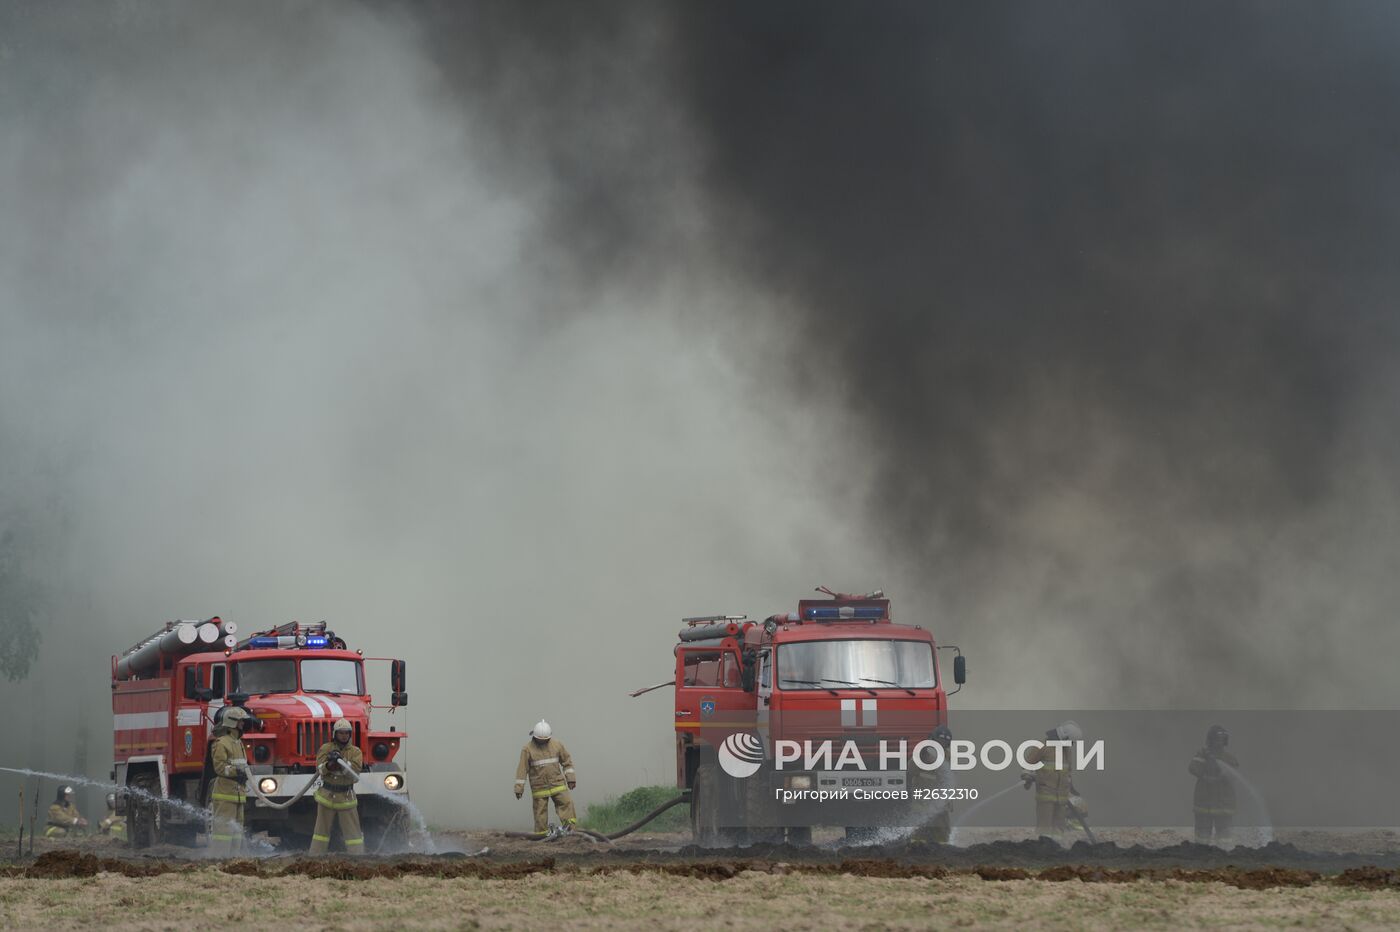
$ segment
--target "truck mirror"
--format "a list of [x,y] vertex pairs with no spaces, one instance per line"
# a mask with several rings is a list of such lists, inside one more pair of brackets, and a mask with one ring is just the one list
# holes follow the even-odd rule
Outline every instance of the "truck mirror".
[[214,692],[209,687],[195,687],[193,698],[203,702],[210,702],[214,697]]
[[[395,693],[402,693],[406,691],[406,662],[402,660],[391,660],[391,691]],[[406,700],[401,704],[406,704]]]
[[404,707],[408,705],[408,697],[406,691],[397,691],[392,693],[391,698],[391,704],[395,707]]
[[954,682],[958,685],[963,685],[966,681],[966,660],[964,656],[960,654],[954,657]]

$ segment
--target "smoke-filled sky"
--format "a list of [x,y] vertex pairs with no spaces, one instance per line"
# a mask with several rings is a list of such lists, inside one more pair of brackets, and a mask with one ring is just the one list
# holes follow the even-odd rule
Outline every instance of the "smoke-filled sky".
[[430,821],[499,822],[523,731],[546,715],[579,759],[583,801],[671,777],[668,695],[624,696],[666,676],[681,614],[786,611],[814,585],[889,591],[897,612],[967,651],[973,681],[957,700],[978,707],[1394,706],[1397,596],[1396,251],[1400,244],[1399,15],[1388,4],[773,4],[61,4],[0,3],[0,520],[25,544],[24,569],[45,594],[42,653],[28,680],[0,687],[0,700],[31,711],[0,724],[0,747],[28,747],[23,765],[107,771],[107,657],[171,618],[220,614],[247,627],[324,617],[365,653],[410,660],[410,767]]

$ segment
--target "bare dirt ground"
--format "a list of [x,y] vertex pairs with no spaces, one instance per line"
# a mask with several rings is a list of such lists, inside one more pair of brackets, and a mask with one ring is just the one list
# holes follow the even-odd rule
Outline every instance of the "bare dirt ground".
[[37,840],[34,856],[0,861],[0,928],[177,928],[294,922],[300,928],[633,928],[668,929],[842,926],[898,929],[940,924],[981,928],[1259,927],[1285,925],[1382,929],[1400,925],[1400,837],[1391,831],[1283,833],[1269,846],[1225,849],[1185,843],[1179,830],[1105,832],[1102,845],[1062,845],[990,829],[965,834],[966,847],[895,845],[845,849],[836,835],[819,836],[813,849],[761,846],[722,850],[695,849],[685,835],[636,835],[609,846],[578,836],[537,843],[490,832],[438,833],[432,841],[439,853],[356,859],[285,856],[215,860],[188,849],[135,852],[102,839]]
[[[440,876],[403,872],[350,881],[289,870],[271,877],[244,873],[243,863],[188,865],[180,872],[141,877],[103,869],[83,879],[0,878],[0,925],[14,929],[100,927],[130,929],[182,929],[295,923],[300,929],[454,928],[633,928],[656,929],[839,927],[882,929],[922,928],[932,924],[981,928],[1270,927],[1284,924],[1332,928],[1393,928],[1400,920],[1400,896],[1389,878],[1372,879],[1383,887],[1286,874],[1248,879],[1102,877],[1099,883],[1060,873],[1038,879],[958,872],[882,877],[852,869],[821,872],[768,865],[700,874],[645,868],[585,870],[537,865],[535,869]],[[336,861],[313,862],[336,871]],[[233,894],[239,887],[257,895]]]

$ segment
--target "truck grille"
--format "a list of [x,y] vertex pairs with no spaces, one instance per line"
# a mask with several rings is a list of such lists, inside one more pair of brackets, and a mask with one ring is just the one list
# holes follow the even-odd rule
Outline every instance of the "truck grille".
[[[297,753],[302,756],[314,756],[322,744],[332,739],[332,732],[333,722],[326,721],[298,722],[297,731]],[[354,722],[353,727],[354,731],[352,741],[357,746],[361,746],[361,726],[359,722]]]

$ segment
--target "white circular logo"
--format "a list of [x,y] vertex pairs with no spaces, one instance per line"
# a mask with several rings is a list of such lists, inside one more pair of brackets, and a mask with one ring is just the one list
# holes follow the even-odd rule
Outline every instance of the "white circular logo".
[[748,778],[759,770],[764,757],[762,744],[758,737],[749,733],[734,733],[727,737],[718,749],[718,757],[721,768],[730,776],[736,778]]

